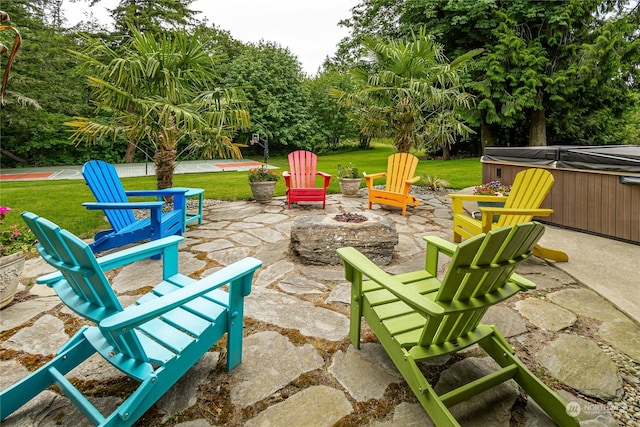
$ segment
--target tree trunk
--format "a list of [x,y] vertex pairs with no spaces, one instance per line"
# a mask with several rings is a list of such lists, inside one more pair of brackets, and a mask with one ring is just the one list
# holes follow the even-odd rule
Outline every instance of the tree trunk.
[[546,132],[545,111],[543,110],[533,110],[531,114],[530,140],[529,145],[532,146],[546,146],[547,144]]
[[484,154],[485,147],[495,146],[497,141],[497,136],[495,130],[495,126],[486,122],[483,117],[481,124],[481,134],[482,154]]
[[157,188],[162,189],[171,188],[175,166],[175,160],[177,156],[177,151],[166,144],[161,143],[154,156],[154,162],[156,169]]
[[131,140],[129,140],[127,145],[127,149],[125,155],[125,162],[128,163],[133,163],[134,161],[134,157],[136,146],[135,141]]
[[442,146],[443,154],[443,160],[451,160],[451,154],[449,146],[446,144]]
[[0,147],[0,154],[1,154],[14,160],[19,163],[26,164],[28,164],[28,160],[24,158],[20,157],[16,155],[10,151]]
[[371,137],[366,135],[360,134],[359,137],[359,146],[357,146],[361,149],[368,149],[370,144],[371,138]]

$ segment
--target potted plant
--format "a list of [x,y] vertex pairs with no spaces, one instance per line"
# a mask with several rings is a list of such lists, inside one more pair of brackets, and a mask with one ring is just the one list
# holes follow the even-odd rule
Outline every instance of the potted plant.
[[337,166],[338,173],[337,176],[342,194],[351,197],[356,196],[361,184],[362,176],[359,172],[357,167],[351,162],[350,162],[345,165],[339,164]]
[[276,182],[280,179],[280,175],[274,171],[269,169],[267,165],[263,164],[258,168],[253,168],[249,170],[248,177],[254,199],[259,202],[266,202],[272,199],[275,189]]
[[[492,196],[508,196],[511,190],[511,186],[502,184],[500,181],[491,181],[474,187],[473,192],[474,195]],[[493,202],[489,201],[477,201],[478,207],[504,207],[504,201],[497,201]],[[499,215],[493,215],[493,221],[498,221]]]
[[15,224],[5,227],[4,222],[5,214],[11,211],[10,207],[0,206],[0,309],[5,307],[13,301],[17,290],[24,267],[25,259],[28,255],[36,253],[35,245],[37,242],[34,235],[26,225],[22,226]]

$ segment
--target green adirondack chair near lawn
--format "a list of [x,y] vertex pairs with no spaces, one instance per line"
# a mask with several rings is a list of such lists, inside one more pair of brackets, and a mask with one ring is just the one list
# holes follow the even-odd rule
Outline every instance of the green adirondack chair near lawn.
[[[87,244],[77,237],[47,220],[25,211],[22,216],[39,241],[38,249],[44,260],[60,271],[43,277],[37,282],[52,287],[69,308],[95,325],[82,327],[56,354],[54,358],[22,380],[0,393],[0,419],[4,419],[45,389],[54,383],[93,424],[103,426],[127,426],[134,423],[218,341],[227,333],[227,369],[231,371],[242,359],[243,300],[250,293],[253,274],[262,264],[255,258],[246,258],[228,266],[200,280],[195,280],[178,273],[178,244],[184,239],[179,236],[167,237],[97,258]],[[112,414],[103,416],[65,376],[65,375],[96,352],[122,372],[141,384]],[[103,271],[162,254],[162,281],[133,305],[123,309]],[[219,289],[228,283],[229,292]]]
[[[566,405],[559,396],[533,375],[514,354],[514,350],[495,327],[480,323],[488,308],[522,291],[535,288],[535,284],[513,272],[519,264],[531,255],[534,246],[544,232],[544,227],[539,223],[527,222],[477,235],[457,245],[436,237],[425,237],[427,244],[425,269],[404,274],[390,275],[378,267],[357,250],[352,247],[337,249],[344,261],[346,278],[352,283],[350,326],[350,341],[358,349],[360,344],[361,317],[364,317],[429,416],[437,426],[459,426],[448,408],[509,379],[514,379],[557,424],[564,426],[578,426],[577,420],[567,414]],[[502,368],[497,371],[438,397],[419,369],[417,362],[460,351],[477,342]],[[438,259],[441,253],[451,258],[449,267],[441,282],[437,277]],[[365,275],[369,280],[363,281]]]

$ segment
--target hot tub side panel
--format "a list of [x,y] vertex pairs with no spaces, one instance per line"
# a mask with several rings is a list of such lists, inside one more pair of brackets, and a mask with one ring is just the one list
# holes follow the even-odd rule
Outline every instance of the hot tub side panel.
[[621,184],[621,177],[626,175],[616,173],[554,168],[537,164],[509,164],[501,162],[483,161],[483,182],[498,180],[506,184],[512,183],[516,174],[521,170],[531,167],[539,167],[547,169],[553,174],[555,181],[553,188],[541,207],[555,210],[551,216],[536,218],[542,222],[584,231],[633,242],[640,243],[640,185]]

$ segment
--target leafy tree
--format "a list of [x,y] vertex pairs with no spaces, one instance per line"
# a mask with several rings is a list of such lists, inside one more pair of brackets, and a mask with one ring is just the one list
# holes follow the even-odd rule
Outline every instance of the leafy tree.
[[376,38],[366,38],[363,45],[375,57],[371,69],[360,67],[353,69],[353,75],[360,84],[355,92],[349,93],[334,91],[335,96],[339,96],[343,104],[354,108],[364,134],[380,136],[393,135],[395,148],[400,152],[409,152],[413,145],[435,146],[447,150],[455,141],[456,136],[466,136],[472,130],[463,122],[459,108],[470,108],[473,97],[464,91],[460,77],[469,61],[481,51],[472,51],[460,56],[449,63],[443,53],[443,47],[422,29],[409,38],[386,41]]
[[250,45],[231,63],[225,84],[232,86],[245,87],[252,119],[252,129],[247,133],[240,135],[240,140],[248,141],[252,132],[258,132],[269,140],[269,144],[272,148],[289,145],[310,149],[316,144],[313,139],[314,123],[309,120],[309,97],[304,82],[305,78],[299,62],[288,50],[270,42],[262,41],[256,45]]
[[322,135],[328,149],[333,150],[338,148],[342,137],[357,136],[358,130],[354,124],[347,116],[347,110],[340,106],[336,98],[329,95],[332,88],[347,92],[351,92],[355,87],[351,76],[347,73],[334,70],[325,70],[314,78],[306,81],[305,85],[307,86],[310,98],[310,107],[309,112],[318,125],[318,132]]
[[137,145],[144,143],[150,144],[153,150],[158,189],[171,187],[179,144],[187,144],[187,149],[197,151],[208,157],[241,157],[238,147],[232,145],[232,138],[238,128],[249,126],[249,115],[244,107],[241,91],[216,85],[216,66],[223,59],[203,47],[208,43],[202,41],[199,33],[189,34],[183,30],[156,38],[153,34],[144,34],[130,27],[133,38],[118,51],[113,50],[104,42],[89,37],[84,51],[75,53],[83,60],[82,68],[87,74],[98,113],[94,118],[79,117],[65,124],[73,128],[74,142],[92,142],[110,138],[116,142],[124,140]]
[[[111,10],[115,25],[115,35],[131,35],[129,29],[134,28],[143,33],[152,33],[157,36],[168,30],[174,30],[183,29],[196,23],[195,17],[198,12],[188,8],[195,0],[121,0],[115,8]],[[101,0],[92,0],[90,6],[100,3]]]
[[[47,11],[45,2],[3,0],[2,7],[10,15],[12,25],[20,31],[23,40],[10,73],[6,101],[0,116],[2,167],[14,167],[22,165],[55,164],[66,164],[71,159],[82,159],[102,152],[100,146],[89,149],[75,147],[69,139],[63,123],[75,115],[87,114],[90,110],[88,106],[84,80],[74,69],[77,61],[66,49],[77,46],[75,36],[42,20]],[[8,46],[12,41],[4,41]]]
[[[500,135],[520,135],[528,127],[530,145],[547,145],[547,131],[552,141],[559,143],[607,143],[620,136],[619,143],[626,139],[616,131],[629,122],[635,99],[631,94],[638,86],[640,9],[637,0],[568,0],[544,2],[533,0],[428,0],[395,2],[395,14],[373,19],[376,9],[390,5],[388,0],[363,0],[359,6],[363,11],[348,22],[355,34],[385,32],[400,36],[424,25],[445,44],[445,53],[454,56],[475,48],[485,48],[486,54],[478,60],[478,67],[472,72],[473,86],[478,95],[478,122],[481,126],[482,145],[495,145]],[[509,136],[511,145],[519,143]]]

